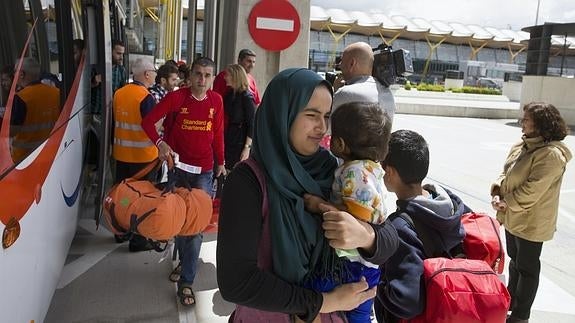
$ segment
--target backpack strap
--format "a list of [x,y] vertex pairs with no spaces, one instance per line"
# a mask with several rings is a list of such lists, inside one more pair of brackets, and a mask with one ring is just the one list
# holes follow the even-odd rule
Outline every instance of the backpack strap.
[[120,225],[117,220],[117,218],[115,214],[115,203],[112,202],[108,210],[110,214],[110,224],[116,232],[118,232],[117,236],[123,241],[126,241],[130,239],[133,233],[129,230],[124,230]]
[[400,210],[401,211],[397,212],[395,217],[398,217],[405,221],[416,234],[421,241],[423,245],[424,256],[427,258],[435,257],[435,250],[431,247],[433,244],[427,230],[421,228],[421,225],[417,225],[409,215],[405,212]]
[[258,248],[258,266],[262,269],[271,270],[272,266],[271,251],[271,242],[269,228],[269,207],[265,174],[256,160],[251,157],[243,161],[251,170],[257,178],[262,194],[262,231]]
[[438,250],[433,248],[434,244],[428,229],[424,228],[420,223],[418,226],[418,222],[414,222],[412,218],[405,211],[401,211],[395,214],[393,218],[399,217],[405,221],[415,232],[418,237],[421,241],[423,245],[425,258],[444,257],[452,259],[455,258],[467,258],[463,250],[463,241],[455,246],[450,250],[444,250],[446,249],[441,240],[442,246],[440,250]]

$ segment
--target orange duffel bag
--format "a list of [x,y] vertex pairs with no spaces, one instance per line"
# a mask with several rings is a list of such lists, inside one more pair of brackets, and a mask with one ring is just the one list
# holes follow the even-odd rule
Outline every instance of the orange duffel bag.
[[180,195],[170,192],[164,192],[147,180],[138,180],[158,163],[153,163],[131,178],[126,179],[113,187],[104,199],[104,215],[114,234],[121,235],[136,233],[150,239],[158,241],[168,240],[179,234],[186,220],[187,207],[186,202]]
[[187,210],[185,221],[178,235],[187,236],[195,235],[201,232],[209,225],[213,211],[212,199],[205,191],[195,188],[189,190],[185,188],[176,188],[175,193],[181,197],[185,202]]

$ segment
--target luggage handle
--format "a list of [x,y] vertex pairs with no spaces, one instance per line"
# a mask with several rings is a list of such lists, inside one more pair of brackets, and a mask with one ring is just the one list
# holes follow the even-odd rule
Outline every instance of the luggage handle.
[[164,195],[168,193],[173,193],[177,185],[179,187],[183,187],[186,189],[191,191],[193,188],[188,181],[182,181],[177,179],[176,172],[176,164],[180,161],[176,152],[174,155],[170,155],[167,161],[168,163],[168,181],[166,182],[161,194]]
[[153,169],[157,167],[159,163],[159,159],[157,158],[156,158],[145,167],[129,178],[125,180],[128,181],[137,181],[141,179],[152,171],[153,171]]

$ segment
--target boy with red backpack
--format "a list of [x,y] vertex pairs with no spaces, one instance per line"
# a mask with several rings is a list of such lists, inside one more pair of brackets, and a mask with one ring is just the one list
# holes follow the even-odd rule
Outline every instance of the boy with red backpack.
[[[429,254],[433,257],[457,253],[465,234],[460,217],[471,210],[457,196],[437,185],[429,184],[421,185],[427,175],[429,164],[429,151],[425,139],[415,132],[408,130],[398,130],[391,134],[388,155],[382,164],[385,170],[384,181],[387,189],[397,195],[397,211],[391,214],[388,219],[397,230],[399,238],[399,246],[395,254],[382,265],[382,282],[378,288],[375,310],[378,322],[397,322],[402,319],[410,319],[424,312],[426,305],[426,292],[423,274],[423,263]],[[418,236],[418,232],[425,232],[425,240]]]
[[[421,183],[427,175],[429,164],[429,151],[424,138],[413,131],[400,130],[391,134],[388,154],[382,165],[385,171],[384,180],[387,189],[397,195],[397,211],[390,215],[388,219],[398,232],[399,244],[396,253],[382,265],[382,276],[374,306],[378,322],[392,323],[396,322],[429,323],[476,322],[481,323],[504,322],[511,298],[494,270],[502,271],[501,263],[503,259],[498,233],[499,229],[487,215],[473,213],[458,197],[446,189],[436,185]],[[383,263],[375,257],[367,260],[376,263]],[[466,228],[470,230],[466,238]]]

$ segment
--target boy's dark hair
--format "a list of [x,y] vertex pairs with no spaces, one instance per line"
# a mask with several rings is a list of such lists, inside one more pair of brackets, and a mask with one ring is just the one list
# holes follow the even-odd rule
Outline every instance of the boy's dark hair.
[[358,102],[350,102],[340,106],[331,114],[332,136],[342,138],[350,151],[350,158],[357,160],[369,159],[375,161],[383,161],[388,151],[388,144],[391,128],[391,121],[385,112],[380,108],[378,103]]
[[385,166],[390,166],[396,169],[400,177],[404,184],[420,184],[427,175],[429,166],[429,153],[428,146],[424,138],[416,132],[409,130],[398,130],[391,134],[389,142],[389,151],[385,160],[382,164]]
[[155,79],[156,83],[160,83],[162,77],[163,78],[168,79],[170,75],[170,74],[175,73],[173,74],[178,74],[179,70],[176,66],[168,63],[165,64],[160,66],[157,71],[157,75]]
[[190,71],[194,70],[195,66],[210,67],[215,70],[215,64],[213,60],[207,57],[201,57],[199,58],[194,60],[190,68]]
[[241,60],[242,60],[246,57],[251,56],[256,57],[256,53],[253,50],[249,49],[241,49],[238,56],[238,61]]

